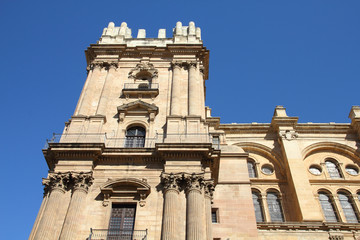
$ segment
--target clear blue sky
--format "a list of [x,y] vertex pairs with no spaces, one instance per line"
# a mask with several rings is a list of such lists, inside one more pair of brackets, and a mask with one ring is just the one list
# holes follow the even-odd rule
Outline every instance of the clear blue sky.
[[1,215],[0,222],[2,239],[26,239],[30,232],[41,202],[43,190],[40,179],[47,176],[47,168],[41,149],[46,139],[54,132],[61,132],[65,122],[72,115],[86,77],[86,64],[84,52],[88,45],[96,42],[109,21],[113,21],[118,25],[125,20],[135,36],[138,28],[146,28],[148,37],[155,37],[159,28],[166,28],[168,36],[178,20],[187,25],[190,20],[201,27],[204,44],[210,51],[210,72],[207,84],[207,103],[213,110],[213,116],[220,116],[223,123],[270,122],[275,105],[285,105],[290,116],[299,116],[299,122],[349,122],[347,117],[352,105],[360,105],[359,93],[360,85],[360,0],[336,1],[329,0],[305,1],[238,1],[48,1],[18,1],[2,0],[0,4],[1,54],[0,62],[1,90],[1,125],[3,129],[1,136]]

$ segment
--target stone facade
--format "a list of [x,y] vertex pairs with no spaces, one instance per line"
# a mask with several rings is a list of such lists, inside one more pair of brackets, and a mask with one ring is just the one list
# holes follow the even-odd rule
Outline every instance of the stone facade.
[[43,240],[62,239],[122,239],[181,240],[300,239],[360,239],[360,182],[359,169],[360,107],[353,106],[350,113],[351,124],[336,124],[298,123],[298,118],[287,116],[285,108],[281,106],[276,107],[271,123],[233,124],[220,124],[220,118],[211,116],[211,109],[205,106],[205,81],[208,77],[209,51],[203,46],[200,29],[192,21],[185,27],[179,21],[173,30],[173,38],[166,38],[166,29],[160,29],[158,38],[146,38],[146,31],[140,28],[137,38],[133,38],[131,29],[123,22],[119,28],[110,22],[97,44],[92,44],[86,51],[88,75],[74,114],[66,124],[63,133],[54,136],[43,150],[50,174],[42,181],[45,187],[43,201],[29,239]]

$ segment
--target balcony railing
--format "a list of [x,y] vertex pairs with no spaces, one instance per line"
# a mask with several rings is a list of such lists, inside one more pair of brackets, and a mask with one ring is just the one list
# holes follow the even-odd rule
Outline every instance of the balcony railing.
[[91,232],[89,237],[88,240],[147,240],[147,229],[145,230],[120,230],[100,229],[91,229]]
[[158,88],[158,83],[125,83],[124,86],[124,90],[144,90],[142,91],[151,90],[157,90]]
[[[104,143],[105,147],[114,148],[155,148],[155,143],[212,143],[212,136],[208,134],[198,134],[200,133],[192,134],[156,134],[155,138],[132,137],[120,138],[110,137],[105,133],[94,134],[88,133],[74,133],[56,134],[54,133],[52,139],[47,139],[44,148],[45,149],[49,148],[49,143]],[[220,144],[216,143],[212,145],[214,149],[219,149],[219,145]]]

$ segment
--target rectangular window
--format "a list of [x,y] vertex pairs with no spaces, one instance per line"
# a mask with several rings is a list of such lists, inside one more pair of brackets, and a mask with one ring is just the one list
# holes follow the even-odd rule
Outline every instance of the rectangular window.
[[213,148],[216,149],[220,149],[220,140],[219,136],[213,136],[212,139]]
[[127,239],[127,237],[131,237],[133,234],[134,225],[135,219],[135,215],[136,205],[113,204],[112,207],[111,216],[109,224],[108,234],[107,238],[108,240],[123,239]]
[[218,209],[217,208],[213,208],[211,214],[212,219],[212,223],[218,223],[219,222],[218,219]]

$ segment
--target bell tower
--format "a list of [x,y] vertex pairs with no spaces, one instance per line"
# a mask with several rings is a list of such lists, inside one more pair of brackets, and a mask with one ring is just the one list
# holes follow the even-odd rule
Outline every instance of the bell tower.
[[219,151],[212,143],[212,137],[209,133],[210,123],[206,121],[205,104],[205,81],[208,77],[209,52],[203,45],[200,28],[191,21],[188,26],[183,26],[181,22],[177,22],[170,38],[166,38],[166,29],[159,29],[157,38],[146,38],[146,29],[139,29],[136,38],[125,22],[118,27],[111,21],[96,44],[91,44],[85,52],[88,74],[73,116],[66,124],[63,133],[54,135],[43,150],[49,169],[48,177],[44,179],[45,191],[43,202],[29,239],[84,239],[90,235],[90,239],[98,239],[122,236],[139,236],[139,239],[163,239],[212,240],[211,217],[211,201],[218,172]]

